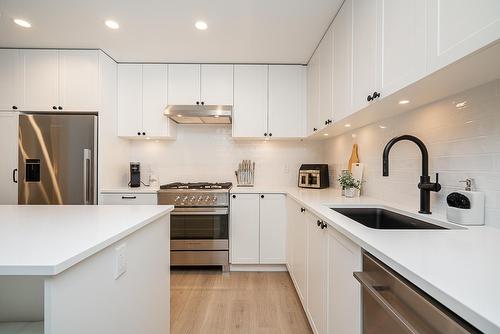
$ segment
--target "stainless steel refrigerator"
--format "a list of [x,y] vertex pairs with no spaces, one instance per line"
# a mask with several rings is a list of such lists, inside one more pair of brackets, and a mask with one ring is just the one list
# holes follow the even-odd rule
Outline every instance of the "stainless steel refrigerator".
[[73,114],[23,114],[19,116],[19,131],[18,204],[81,204],[88,205],[97,203],[97,116],[93,115]]

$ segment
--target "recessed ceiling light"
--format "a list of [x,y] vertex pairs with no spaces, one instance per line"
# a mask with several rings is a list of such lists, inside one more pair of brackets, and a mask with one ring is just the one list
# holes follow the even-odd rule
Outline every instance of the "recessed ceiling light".
[[351,127],[351,124],[346,124],[343,126],[347,127]]
[[399,103],[401,105],[407,104],[411,102],[408,100],[400,100]]
[[178,114],[177,117],[183,117],[183,115],[182,114]]
[[219,115],[214,115],[215,118],[219,118]]
[[13,21],[18,25],[25,28],[31,28],[31,23],[25,20],[21,19],[14,19]]
[[458,103],[455,105],[455,107],[460,109],[466,107],[467,103],[467,101],[463,101]]
[[327,133],[322,134],[325,136],[326,136],[330,135]]
[[115,30],[119,29],[119,25],[116,21],[110,20],[106,20],[105,23],[106,26],[111,29]]
[[385,129],[388,128],[384,125],[379,125],[379,128],[381,129]]
[[199,30],[206,30],[208,27],[207,23],[203,21],[198,21],[195,23],[195,27]]

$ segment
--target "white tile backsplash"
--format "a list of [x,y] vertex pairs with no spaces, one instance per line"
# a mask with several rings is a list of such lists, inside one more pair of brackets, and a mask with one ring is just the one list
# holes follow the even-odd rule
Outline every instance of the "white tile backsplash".
[[260,186],[289,186],[297,184],[298,169],[302,163],[314,163],[321,162],[322,143],[318,142],[296,141],[234,140],[231,135],[231,127],[226,125],[178,125],[177,130],[177,141],[136,141],[131,143],[131,155],[130,159],[140,161],[143,170],[151,169],[152,174],[158,175],[161,183],[180,181],[207,181],[211,182],[231,181],[236,184],[234,172],[238,167],[238,163],[245,159],[255,161],[256,165],[255,185]]
[[[414,206],[417,210],[419,203],[419,192],[417,185],[421,170],[420,152],[415,144],[408,142],[399,142],[392,149],[390,155],[390,177],[382,177],[382,152],[385,145],[392,137],[410,133],[420,138],[426,145],[429,151],[431,177],[434,182],[434,173],[439,172],[443,189],[438,194],[433,194],[431,207],[434,212],[444,214],[446,209],[446,194],[464,187],[457,181],[473,177],[476,189],[485,193],[486,199],[486,224],[500,227],[500,81],[498,80],[383,121],[363,127],[330,139],[324,143],[325,156],[329,164],[335,171],[332,175],[334,180],[341,169],[346,169],[353,143],[358,143],[360,159],[365,165],[363,194],[389,200],[408,206]],[[464,107],[456,107],[461,102],[466,102]],[[384,125],[386,129],[381,129],[379,125]]]

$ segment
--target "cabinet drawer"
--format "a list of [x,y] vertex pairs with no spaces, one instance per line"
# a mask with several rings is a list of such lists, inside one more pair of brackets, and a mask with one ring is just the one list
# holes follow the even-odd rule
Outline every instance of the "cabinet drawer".
[[101,193],[101,199],[100,204],[107,205],[157,205],[157,194],[125,193]]

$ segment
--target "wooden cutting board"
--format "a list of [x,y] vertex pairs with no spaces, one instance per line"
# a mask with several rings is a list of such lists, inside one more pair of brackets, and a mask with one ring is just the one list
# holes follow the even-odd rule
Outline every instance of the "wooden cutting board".
[[354,163],[358,163],[360,162],[358,154],[358,145],[356,144],[354,144],[352,150],[351,156],[348,163],[348,168],[352,173],[352,166]]

